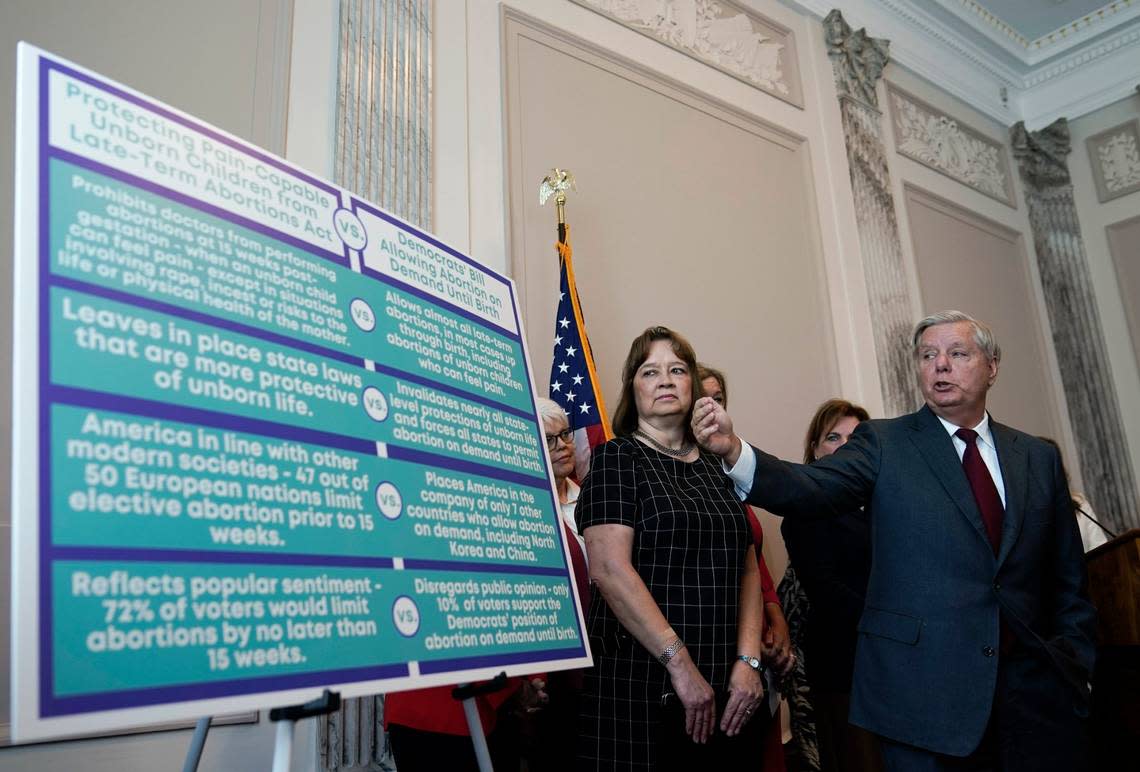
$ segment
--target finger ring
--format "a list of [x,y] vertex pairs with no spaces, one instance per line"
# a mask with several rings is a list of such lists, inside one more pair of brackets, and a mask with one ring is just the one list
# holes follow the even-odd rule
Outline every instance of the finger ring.
[[745,714],[751,714],[753,711],[753,709],[751,708],[747,708],[744,710]]

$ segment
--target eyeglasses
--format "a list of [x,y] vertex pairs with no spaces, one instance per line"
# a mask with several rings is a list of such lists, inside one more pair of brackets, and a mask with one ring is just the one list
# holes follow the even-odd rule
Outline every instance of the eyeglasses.
[[573,436],[573,431],[568,428],[556,434],[545,434],[548,450],[552,451],[556,449],[559,441],[569,443]]

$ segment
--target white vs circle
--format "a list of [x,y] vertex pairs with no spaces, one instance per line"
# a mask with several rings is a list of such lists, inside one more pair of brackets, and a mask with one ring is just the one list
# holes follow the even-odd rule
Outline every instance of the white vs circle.
[[387,418],[389,412],[388,408],[388,404],[382,392],[377,388],[373,386],[369,386],[363,390],[363,402],[365,411],[374,421],[381,422]]
[[397,630],[405,637],[414,636],[418,631],[420,624],[420,617],[418,608],[413,600],[407,596],[400,596],[395,600],[392,610],[393,620]]
[[348,209],[340,208],[334,213],[334,225],[339,238],[352,250],[363,250],[367,243],[367,232],[362,222],[358,216]]
[[391,482],[382,482],[376,487],[375,494],[376,503],[382,515],[389,520],[395,520],[399,517],[402,511],[402,499],[398,490]]
[[364,332],[371,332],[376,326],[376,317],[374,312],[370,305],[364,300],[360,298],[354,298],[350,304],[350,317],[356,326]]

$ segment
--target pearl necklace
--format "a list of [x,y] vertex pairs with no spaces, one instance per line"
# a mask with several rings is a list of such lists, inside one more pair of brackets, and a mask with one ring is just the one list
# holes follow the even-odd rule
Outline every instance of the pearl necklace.
[[634,434],[643,439],[655,449],[664,454],[676,458],[682,458],[688,455],[695,447],[695,443],[687,443],[676,449],[671,448],[659,442],[651,436],[639,429],[635,429]]

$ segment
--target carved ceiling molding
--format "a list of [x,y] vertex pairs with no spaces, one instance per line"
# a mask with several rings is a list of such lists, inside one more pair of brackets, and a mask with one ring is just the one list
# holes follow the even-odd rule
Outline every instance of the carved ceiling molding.
[[1132,0],[1116,0],[1106,3],[1100,8],[1041,36],[1031,40],[1022,35],[976,0],[933,0],[940,6],[972,26],[1009,53],[1031,65],[1063,53],[1080,45],[1118,25],[1125,24],[1140,17],[1140,4]]
[[926,166],[1011,207],[1016,208],[1009,163],[1001,144],[888,82],[887,89],[896,152]]
[[578,4],[736,78],[771,95],[803,109],[802,89],[794,38],[792,31],[730,0],[570,0]]
[[1140,190],[1140,121],[1132,120],[1088,138],[1086,142],[1099,201],[1105,202]]
[[[961,3],[957,0],[860,0],[782,0],[787,5],[822,19],[833,7],[841,10],[852,25],[865,27],[871,35],[891,40],[891,59],[1006,126],[1021,120],[1034,129],[1063,116],[1073,119],[1134,94],[1140,55],[1140,2],[1134,2],[1105,22],[1085,27],[1066,38],[1064,45],[1040,50],[1007,50],[979,29],[965,35],[948,22],[946,8]],[[1120,22],[1113,33],[1106,34],[1112,21]]]

